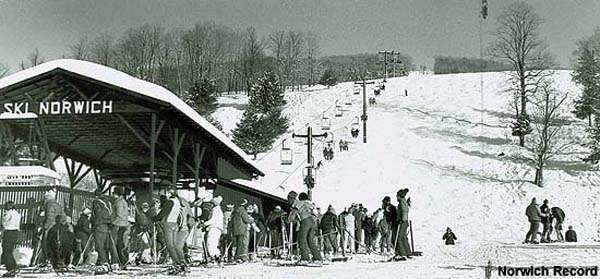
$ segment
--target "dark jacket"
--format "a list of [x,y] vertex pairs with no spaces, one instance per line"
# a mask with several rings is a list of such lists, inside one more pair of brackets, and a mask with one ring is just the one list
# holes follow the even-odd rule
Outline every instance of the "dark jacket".
[[393,229],[394,228],[398,225],[397,218],[397,212],[396,208],[393,204],[389,203],[391,204],[384,205],[383,210],[384,208],[384,216],[386,220],[387,223],[392,225]]
[[341,231],[338,220],[338,217],[333,212],[329,211],[323,215],[323,216],[321,220],[320,227],[321,230],[323,234],[331,233],[332,232],[337,231]]
[[75,241],[75,238],[73,233],[69,231],[69,226],[65,224],[63,225],[59,224],[55,224],[48,232],[47,236],[48,242],[51,246],[53,248],[59,247],[72,249]]
[[257,212],[253,212],[251,216],[254,220],[254,221],[261,232],[266,232],[266,225],[265,223],[266,221],[263,215]]
[[548,205],[544,204],[541,206],[540,207],[540,212],[543,214],[541,218],[541,222],[543,223],[547,223],[551,222],[550,211],[550,209]]
[[347,211],[343,211],[338,217],[339,222],[339,226],[341,229],[345,229],[347,227],[345,223],[345,218],[349,213]]
[[455,243],[454,239],[455,240],[458,240],[453,232],[446,232],[443,236],[443,240],[445,240],[445,244],[448,245],[454,245]]
[[231,229],[230,231],[233,236],[245,235],[248,230],[250,224],[254,222],[253,218],[249,216],[245,207],[241,206],[237,206],[234,210],[231,217],[230,223],[229,225]]
[[95,228],[102,224],[110,225],[112,222],[112,207],[111,203],[106,196],[102,196],[102,197],[95,199],[92,205],[92,227]]
[[552,207],[551,210],[552,218],[556,219],[558,223],[559,222],[563,222],[565,218],[565,214],[563,210],[561,208],[557,207]]
[[567,230],[567,231],[565,235],[565,241],[568,242],[577,242],[577,235],[575,231],[573,230]]
[[270,230],[275,231],[281,231],[282,229],[284,213],[283,211],[272,211],[267,218],[267,225]]
[[87,215],[86,215],[82,213],[80,216],[74,229],[75,231],[75,237],[80,240],[84,241],[88,241],[87,240],[90,235],[92,231],[91,229],[91,225]]
[[526,216],[527,216],[529,221],[532,222],[540,222],[542,217],[541,212],[537,204],[532,203],[527,207],[526,212]]
[[352,213],[355,218],[355,229],[358,230],[362,229],[363,227],[363,223],[365,216],[364,211],[363,213],[362,208],[356,208],[353,213]]
[[149,208],[147,212],[144,212],[141,210],[138,211],[135,218],[135,225],[137,232],[149,232],[151,227],[153,218],[156,216],[156,212],[155,212],[154,208]]
[[205,222],[211,219],[212,217],[212,212],[214,207],[214,203],[210,202],[202,202],[200,206],[201,208],[201,215],[199,216],[199,220],[203,222]]
[[372,217],[365,217],[362,223],[363,227],[365,231],[365,235],[369,235],[373,236],[376,235],[376,225]]

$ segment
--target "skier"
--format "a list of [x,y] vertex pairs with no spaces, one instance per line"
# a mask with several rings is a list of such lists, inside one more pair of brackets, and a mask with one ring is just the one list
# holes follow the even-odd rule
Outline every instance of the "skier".
[[[251,239],[256,242],[255,243],[256,248],[263,246],[267,243],[267,230],[265,217],[260,212],[259,208],[256,204],[252,204],[253,210],[251,216],[254,220],[254,226],[251,226],[253,231],[256,235],[251,235]],[[251,251],[255,252],[254,249]]]
[[332,205],[329,205],[327,211],[323,216],[320,223],[320,229],[323,237],[324,249],[324,254],[326,259],[331,258],[331,256],[337,254],[337,232],[341,231],[339,225],[338,218],[335,213],[335,210]]
[[177,196],[176,190],[172,189],[168,192],[169,196],[161,205],[161,208],[158,214],[153,219],[154,222],[161,222],[165,244],[168,252],[172,260],[172,264],[167,273],[170,275],[175,275],[185,273],[185,259],[183,253],[183,246],[179,249],[178,240],[181,240],[178,233],[180,230],[179,218],[181,211],[182,204]]
[[280,256],[281,248],[280,248],[283,244],[283,238],[282,236],[283,230],[282,230],[285,224],[283,219],[284,213],[281,206],[277,205],[273,211],[268,215],[267,220],[267,225],[269,229],[269,233],[271,240],[271,244],[270,244],[272,248],[271,253],[271,258],[279,258]]
[[572,226],[569,226],[567,231],[565,235],[565,238],[566,242],[577,242],[577,235],[575,231],[574,231]]
[[235,252],[235,259],[238,263],[242,263],[248,260],[248,255],[249,236],[248,232],[250,224],[254,222],[253,218],[248,215],[247,212],[246,206],[248,206],[248,201],[244,198],[234,210],[231,217],[228,230],[232,237],[233,244],[236,247]]
[[408,96],[408,92],[406,88],[404,91],[405,93],[406,98]]
[[43,252],[42,265],[45,265],[46,260],[50,258],[50,252],[48,245],[48,241],[46,240],[46,236],[48,231],[55,223],[57,215],[65,215],[64,211],[56,201],[56,195],[57,193],[55,189],[45,192],[45,207],[44,209],[45,213],[43,225],[44,235],[43,233],[42,242]]
[[376,234],[376,228],[374,220],[372,215],[365,214],[365,217],[363,221],[364,241],[364,243],[366,247],[367,253],[369,253],[374,250],[374,245]]
[[356,229],[355,218],[353,214],[354,209],[355,205],[352,205],[348,211],[347,214],[344,215],[345,233],[343,248],[348,249],[350,253],[355,253],[355,233]]
[[309,200],[306,193],[303,192],[299,194],[298,199],[292,206],[292,211],[290,214],[291,222],[295,219],[301,220],[300,221],[299,244],[301,256],[300,264],[308,264],[311,259],[310,256],[312,254],[312,263],[318,263],[322,262],[321,254],[315,242],[317,228],[315,207],[314,203]]
[[152,238],[152,233],[153,233],[151,221],[156,214],[153,208],[151,209],[148,203],[144,202],[141,206],[141,211],[138,211],[135,218],[135,234],[138,240],[139,245],[136,250],[137,256],[135,260],[136,264],[145,263],[150,263],[148,255],[152,255],[152,251],[146,252],[146,251],[150,250],[150,241]]
[[564,221],[565,217],[565,213],[564,212],[561,208],[557,207],[552,207],[551,210],[551,215],[554,220],[556,220],[556,222],[554,227],[556,232],[557,238],[557,240],[563,242],[564,240],[562,233],[562,225]]
[[82,258],[82,262],[86,262],[89,256],[91,250],[89,247],[85,253],[86,254],[82,254],[92,232],[90,221],[90,217],[92,212],[89,208],[85,208],[79,218],[75,227],[75,239],[76,243],[74,249],[74,255],[73,262],[76,266]]
[[540,208],[540,210],[542,214],[541,221],[543,226],[543,230],[541,240],[540,242],[545,243],[551,242],[550,241],[550,235],[552,232],[552,224],[551,209],[549,206],[549,202],[546,198],[543,202],[543,204]]
[[43,230],[44,225],[45,213],[44,209],[42,208],[37,215],[34,220],[34,233],[32,241],[32,247],[34,248],[33,252],[33,256],[31,258],[29,266],[32,267],[38,264],[34,261],[41,262],[46,261],[43,253],[45,250],[41,241],[44,233],[44,228]]
[[445,240],[445,245],[455,245],[455,240],[457,240],[456,236],[455,235],[449,227],[448,227],[445,234],[444,234],[442,239]]
[[339,149],[341,153],[344,149],[344,142],[341,138],[340,140],[339,143]]
[[96,265],[97,267],[95,271],[96,274],[107,274],[110,270],[110,266],[108,262],[109,258],[108,251],[106,250],[108,245],[115,245],[109,238],[109,229],[112,219],[112,206],[107,196],[103,196],[102,189],[98,188],[95,192],[96,198],[93,202],[92,207],[92,217],[91,219],[95,248],[98,254]]
[[363,241],[363,222],[365,218],[365,215],[363,211],[364,209],[361,203],[360,205],[359,203],[358,208],[355,203],[350,207],[354,209],[351,211],[354,216],[355,224],[354,229],[355,227],[354,238],[356,239],[355,248],[357,252],[357,253],[361,251],[364,244]]
[[332,160],[334,157],[334,151],[332,146],[331,145],[330,143],[328,146],[328,154],[329,160]]
[[18,267],[13,252],[19,238],[19,230],[21,219],[21,215],[16,210],[13,201],[7,201],[4,205],[4,211],[2,215],[2,230],[0,230],[0,234],[2,237],[2,248],[1,261],[5,266],[7,272],[2,275],[2,277],[15,277],[19,272]]
[[323,157],[325,160],[329,160],[329,153],[327,147],[324,147],[323,150]]
[[402,189],[397,192],[397,200],[398,202],[397,213],[398,224],[396,232],[393,236],[394,240],[394,244],[396,248],[395,253],[393,260],[398,261],[406,260],[406,258],[411,259],[411,251],[409,246],[407,237],[409,224],[408,223],[409,204],[406,199],[406,196],[409,190],[407,189]]
[[524,243],[528,243],[539,244],[535,239],[538,232],[539,227],[542,216],[542,214],[536,202],[536,198],[533,198],[530,204],[526,210],[526,215],[530,223],[530,227],[525,239]]
[[65,268],[69,265],[70,261],[72,246],[74,239],[73,233],[69,231],[69,227],[67,223],[67,218],[63,215],[56,215],[56,219],[55,223],[52,228],[48,231],[47,236],[48,246],[50,249],[51,257],[50,257],[53,269],[59,271],[63,270]]
[[232,260],[232,251],[233,247],[231,247],[232,239],[230,235],[229,226],[229,222],[230,222],[234,207],[232,204],[227,204],[225,210],[223,214],[223,232],[221,238],[221,246],[222,256],[227,258],[228,262]]
[[208,251],[211,262],[215,262],[219,263],[220,259],[219,240],[223,231],[223,224],[224,226],[223,217],[223,212],[220,205],[223,199],[221,196],[215,196],[211,201],[214,205],[212,215],[208,221],[204,223],[207,233],[207,238],[206,242],[208,247]]
[[[128,205],[124,198],[125,194],[125,191],[123,187],[115,187],[112,192],[112,196],[114,200],[113,205],[111,235],[115,241],[116,253],[113,250],[113,262],[119,265],[122,270],[126,270],[129,257],[129,237],[130,233],[129,212]],[[115,262],[116,259],[120,262]]]
[[382,247],[386,245],[388,252],[396,247],[392,243],[393,230],[394,230],[398,227],[397,216],[397,210],[395,206],[391,202],[391,198],[387,195],[382,201],[382,206],[385,224],[380,225],[382,233]]

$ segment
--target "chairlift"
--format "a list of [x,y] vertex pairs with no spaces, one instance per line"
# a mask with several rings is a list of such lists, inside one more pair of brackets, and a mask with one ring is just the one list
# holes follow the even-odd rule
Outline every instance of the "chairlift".
[[325,117],[325,112],[323,112],[322,121],[322,130],[330,130],[331,126],[331,121],[326,115]]
[[351,134],[353,138],[357,138],[359,134],[359,118],[357,115],[351,125]]
[[338,104],[338,101],[336,101],[335,108],[334,107],[335,117],[339,117],[343,116],[343,113],[341,105]]
[[293,151],[290,147],[286,146],[285,141],[286,143],[287,139],[284,139],[282,143],[282,146],[280,154],[281,165],[292,165],[293,163]]
[[361,88],[359,87],[355,87],[354,90],[354,95],[358,95],[361,94]]

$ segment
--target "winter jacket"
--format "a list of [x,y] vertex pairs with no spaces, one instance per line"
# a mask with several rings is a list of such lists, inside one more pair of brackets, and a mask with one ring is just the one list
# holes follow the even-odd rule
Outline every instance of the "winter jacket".
[[443,240],[445,240],[445,244],[448,245],[453,245],[455,244],[454,240],[458,240],[453,232],[446,232],[443,236]]
[[135,224],[137,232],[149,232],[152,224],[152,220],[156,215],[154,208],[149,208],[148,211],[144,212],[141,210],[137,212],[135,219]]
[[540,222],[542,216],[539,208],[536,203],[532,203],[527,207],[526,211],[526,215],[528,218],[529,222]]
[[125,227],[130,225],[129,222],[129,212],[127,203],[123,197],[119,196],[113,203],[113,208],[112,225],[121,227]]
[[377,230],[381,233],[387,233],[389,228],[389,224],[388,224],[386,219],[384,218],[382,218],[377,224]]
[[567,231],[565,235],[565,241],[568,242],[577,242],[577,235],[575,231],[573,230],[567,230]]
[[346,226],[345,228],[350,231],[355,229],[355,218],[353,214],[347,214],[344,218],[344,222]]
[[55,224],[48,232],[47,236],[47,240],[50,245],[55,245],[50,247],[57,247],[60,243],[60,247],[65,247],[72,248],[74,244],[75,240],[74,234],[69,230],[69,225],[65,224],[63,225],[59,224]]
[[93,202],[92,207],[92,227],[95,228],[99,225],[103,224],[107,224],[107,225],[111,224],[112,220],[112,206],[110,202],[105,196],[101,196],[103,197],[98,198]]
[[56,201],[52,199],[47,199],[45,205],[45,213],[44,228],[45,230],[49,230],[52,226],[54,226],[56,220],[56,216],[59,215],[65,216],[65,214],[63,210],[60,206]]
[[224,229],[223,224],[223,212],[220,206],[217,205],[212,208],[212,211],[211,218],[204,223],[208,230],[209,229],[219,229],[222,233]]
[[301,221],[308,218],[315,218],[316,220],[316,215],[315,210],[316,206],[311,201],[307,200],[302,201],[298,200],[296,200],[292,206],[292,211],[297,213],[298,215],[299,221]]
[[363,220],[362,225],[365,231],[365,235],[372,235],[376,234],[376,226],[374,221],[372,217],[365,217],[364,222]]
[[353,213],[355,222],[355,228],[358,229],[362,229],[363,227],[363,222],[365,217],[364,213],[361,208],[356,208]]
[[389,224],[395,227],[397,226],[397,219],[398,221],[397,215],[397,211],[395,206],[390,203],[391,204],[384,205],[384,216],[386,220],[387,224]]
[[204,202],[200,205],[202,212],[199,218],[200,221],[205,222],[210,219],[211,219],[213,211],[214,205],[215,207],[214,203],[210,202]]
[[402,197],[399,201],[397,211],[398,224],[400,224],[402,222],[406,222],[408,221],[408,217],[409,209],[408,204],[406,200],[406,198]]
[[341,231],[339,225],[337,216],[333,212],[329,211],[323,215],[322,220],[321,218],[320,228],[323,234],[331,233],[332,232],[337,231]]
[[241,206],[237,206],[232,213],[230,222],[229,227],[232,231],[228,232],[234,236],[242,236],[246,234],[248,230],[250,225],[254,222],[253,218],[249,216],[247,212],[245,207]]
[[82,213],[79,218],[75,227],[75,237],[78,239],[83,240],[87,240],[91,233],[92,233],[91,226],[89,219],[89,216],[86,215]]
[[230,219],[231,221],[231,216],[233,211],[229,210],[226,210],[223,214],[223,225],[224,231],[223,229],[223,234],[228,234]]
[[20,226],[21,219],[21,215],[14,209],[10,209],[12,210],[7,210],[3,212],[2,219],[2,228],[5,230],[19,230]]
[[543,204],[540,208],[541,213],[543,214],[541,218],[541,222],[543,223],[547,223],[551,222],[550,211],[549,205]]
[[275,231],[281,231],[283,222],[284,212],[282,211],[273,211],[268,215],[267,220],[267,226],[270,230]]
[[557,207],[552,207],[551,210],[552,217],[558,221],[556,222],[564,222],[565,217],[565,213],[564,212],[561,208]]

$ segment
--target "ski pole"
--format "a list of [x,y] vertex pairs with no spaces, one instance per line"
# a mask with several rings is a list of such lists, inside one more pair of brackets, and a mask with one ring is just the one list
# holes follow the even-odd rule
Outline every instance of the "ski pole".
[[412,221],[413,220],[409,221],[410,231],[411,243],[412,253],[410,254],[414,254],[415,249],[414,247],[413,230],[412,225]]

